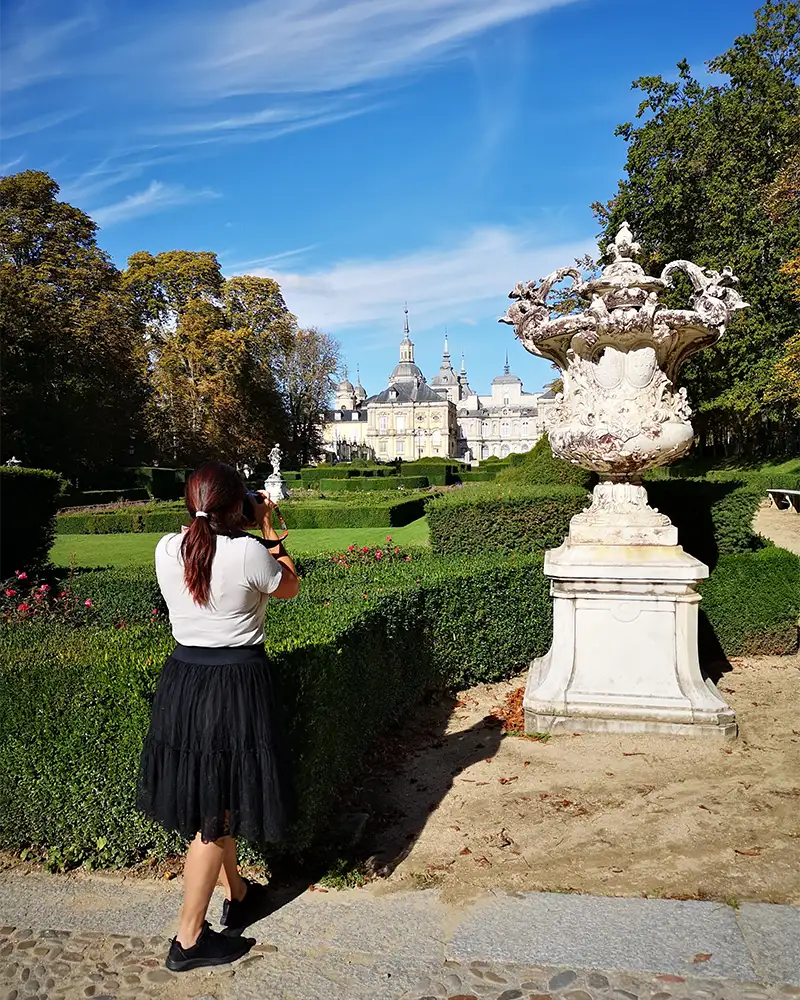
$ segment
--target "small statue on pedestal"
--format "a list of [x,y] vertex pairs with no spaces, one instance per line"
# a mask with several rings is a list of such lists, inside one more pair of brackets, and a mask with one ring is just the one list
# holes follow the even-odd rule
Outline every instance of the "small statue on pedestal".
[[287,497],[288,494],[285,483],[280,471],[280,464],[282,456],[280,447],[277,442],[269,453],[268,457],[273,469],[272,474],[265,480],[264,491],[270,500],[276,502]]

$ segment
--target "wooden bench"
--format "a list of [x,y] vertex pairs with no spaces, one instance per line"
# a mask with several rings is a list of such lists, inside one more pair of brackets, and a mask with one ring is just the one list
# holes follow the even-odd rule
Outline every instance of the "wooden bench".
[[800,513],[800,490],[784,489],[768,489],[767,492],[772,499],[778,509],[783,510],[793,508],[796,512]]

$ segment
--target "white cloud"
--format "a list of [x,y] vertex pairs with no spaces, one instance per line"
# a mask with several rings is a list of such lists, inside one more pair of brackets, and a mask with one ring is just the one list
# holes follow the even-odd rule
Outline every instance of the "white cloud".
[[211,190],[190,190],[180,185],[167,185],[157,181],[152,181],[147,189],[136,194],[131,195],[118,202],[91,210],[89,213],[99,226],[108,226],[165,210],[173,207],[220,196]]
[[56,126],[81,114],[84,109],[79,109],[43,115],[23,120],[18,124],[7,129],[3,129],[0,135],[0,140],[5,141],[23,136],[37,133]]
[[47,17],[33,3],[21,6],[16,18],[12,17],[4,30],[7,35],[10,26],[15,37],[14,44],[5,48],[3,54],[2,90],[6,92],[21,90],[51,78],[62,76],[75,71],[75,61],[67,54],[76,37],[88,31],[94,24],[93,18],[87,14],[78,15],[59,21]]
[[483,32],[576,0],[374,0],[258,0],[232,9],[228,8],[188,38],[197,48],[197,70],[191,81],[199,90],[223,95],[265,93],[328,93],[396,76],[412,68],[453,53],[465,42]]
[[575,1],[571,0],[370,0],[257,0],[221,14],[201,42],[196,85],[203,90],[226,94],[331,92],[398,75],[413,67],[452,52],[465,42],[487,30]]
[[278,279],[289,307],[303,325],[315,325],[333,333],[358,328],[376,335],[381,344],[395,338],[407,300],[414,326],[419,330],[454,322],[468,323],[494,315],[499,316],[507,305],[507,294],[518,280],[537,279],[595,249],[593,239],[554,244],[518,230],[501,227],[480,228],[450,246],[425,248],[394,258],[344,260],[313,272],[301,273],[266,267],[257,272]]

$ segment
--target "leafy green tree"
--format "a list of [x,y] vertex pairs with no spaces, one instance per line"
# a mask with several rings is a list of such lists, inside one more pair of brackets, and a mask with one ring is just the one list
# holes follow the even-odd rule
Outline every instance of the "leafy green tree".
[[137,252],[130,257],[123,278],[124,284],[141,315],[155,336],[168,335],[169,330],[194,298],[201,298],[217,302],[222,296],[224,281],[216,254],[210,251],[196,251],[176,250],[161,253],[155,256],[146,251]]
[[129,464],[142,440],[142,408],[145,397],[145,360],[142,348],[141,328],[117,269],[95,242],[96,225],[84,212],[58,199],[59,185],[45,172],[27,171],[0,178],[0,359],[4,450],[17,455],[26,465],[52,468],[74,477],[109,464]]
[[786,187],[794,184],[793,209],[776,215],[769,210],[776,180],[800,150],[800,8],[795,0],[769,0],[757,11],[754,32],[737,38],[729,51],[707,63],[712,73],[720,74],[720,83],[704,86],[694,77],[686,61],[679,63],[675,82],[656,76],[642,77],[632,85],[644,93],[635,124],[628,121],[617,129],[628,145],[626,176],[611,202],[592,206],[603,227],[601,242],[606,245],[626,218],[643,246],[643,266],[655,275],[670,259],[687,258],[710,268],[732,265],[750,308],[737,314],[719,345],[692,358],[680,374],[696,411],[695,427],[706,447],[715,451],[755,454],[788,450],[798,445],[797,425],[790,415],[792,401],[767,393],[774,380],[775,366],[797,328],[797,310],[789,277],[783,267],[800,245],[800,213],[797,206],[796,172],[785,175]]

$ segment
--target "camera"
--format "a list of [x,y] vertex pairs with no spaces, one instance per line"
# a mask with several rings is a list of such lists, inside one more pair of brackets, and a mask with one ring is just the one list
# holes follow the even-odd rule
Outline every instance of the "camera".
[[249,490],[245,494],[242,512],[245,523],[250,524],[256,524],[255,508],[254,504],[261,504],[265,501],[262,496]]

